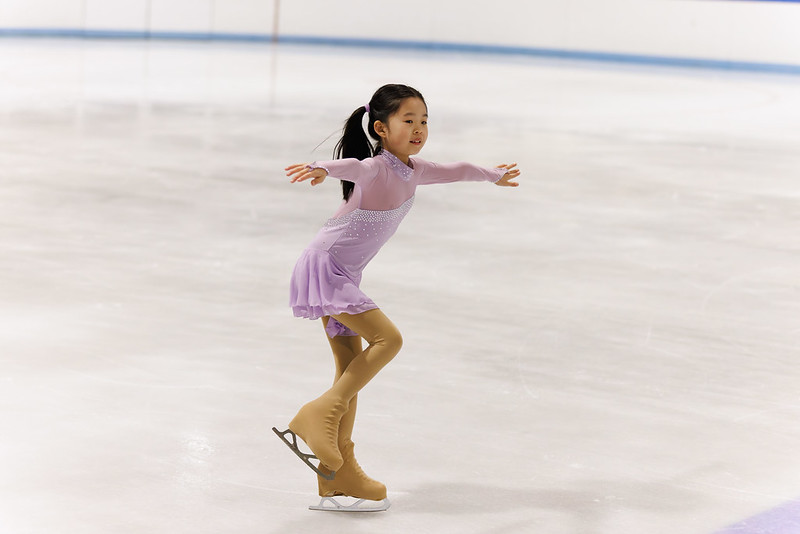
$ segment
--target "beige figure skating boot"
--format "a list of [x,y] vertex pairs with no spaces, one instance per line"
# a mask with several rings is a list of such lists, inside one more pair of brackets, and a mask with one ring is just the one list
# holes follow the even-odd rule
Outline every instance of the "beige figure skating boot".
[[[313,510],[326,510],[350,512],[370,512],[387,510],[390,506],[385,485],[367,476],[356,460],[354,453],[354,444],[351,438],[354,423],[357,401],[357,396],[351,400],[348,412],[344,415],[340,423],[339,434],[339,449],[343,458],[343,464],[331,479],[329,470],[321,467],[321,474],[317,476],[320,499],[320,505],[309,507]],[[359,500],[349,504],[335,497],[351,497]]]
[[[319,496],[323,497],[346,496],[375,501],[380,501],[387,498],[386,485],[367,476],[358,463],[354,455],[354,443],[349,440],[340,451],[343,458],[343,464],[336,472],[332,481],[318,475]],[[320,469],[326,474],[330,474],[324,467]]]
[[338,398],[326,394],[304,405],[289,424],[289,429],[302,439],[320,461],[320,469],[324,466],[330,471],[337,471],[343,465],[343,459],[338,446],[338,434],[340,420],[347,410],[347,404]]

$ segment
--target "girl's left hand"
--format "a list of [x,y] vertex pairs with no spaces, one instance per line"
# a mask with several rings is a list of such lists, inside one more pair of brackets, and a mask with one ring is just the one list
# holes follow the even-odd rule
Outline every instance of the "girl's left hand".
[[513,163],[511,164],[502,164],[497,166],[497,168],[503,168],[507,170],[506,174],[505,174],[494,184],[499,186],[516,187],[520,184],[511,180],[518,177],[521,173],[520,170],[516,168],[517,164]]

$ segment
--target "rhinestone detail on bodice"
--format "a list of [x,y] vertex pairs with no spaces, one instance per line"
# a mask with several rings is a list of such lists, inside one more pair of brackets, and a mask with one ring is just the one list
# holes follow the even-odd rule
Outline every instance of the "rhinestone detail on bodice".
[[397,208],[389,210],[369,210],[357,209],[340,217],[329,219],[324,226],[329,227],[341,226],[353,222],[383,223],[392,222],[390,223],[398,222],[404,218],[410,210],[413,204],[414,195]]

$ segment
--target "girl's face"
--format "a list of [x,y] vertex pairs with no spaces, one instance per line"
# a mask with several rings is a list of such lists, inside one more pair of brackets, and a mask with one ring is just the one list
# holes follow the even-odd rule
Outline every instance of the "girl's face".
[[389,116],[388,124],[377,120],[374,125],[375,132],[381,137],[383,148],[393,154],[406,164],[410,161],[408,156],[418,154],[426,142],[428,134],[427,119],[427,107],[420,98],[411,97],[403,100],[399,108],[393,115]]

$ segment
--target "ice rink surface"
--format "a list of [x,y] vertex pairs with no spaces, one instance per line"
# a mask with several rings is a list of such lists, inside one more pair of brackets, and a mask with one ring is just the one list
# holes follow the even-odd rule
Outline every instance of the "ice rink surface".
[[[0,529],[3,534],[103,533],[435,534],[788,534],[800,529],[800,78],[485,56],[258,45],[10,40],[0,40]],[[339,204],[339,184],[331,178],[318,188],[288,182],[281,169],[290,163],[329,158],[343,120],[387,81],[411,84],[426,94],[430,112],[430,138],[420,157],[433,161],[518,162],[524,174],[517,190],[473,183],[419,188],[415,206],[397,234],[366,270],[363,287],[402,330],[406,342],[399,356],[361,393],[355,436],[357,456],[368,474],[386,483],[393,506],[387,513],[355,516],[307,511],[316,501],[316,477],[275,438],[269,427],[284,427],[299,407],[328,387],[334,367],[320,323],[293,318],[287,306],[289,274],[298,255]]]

